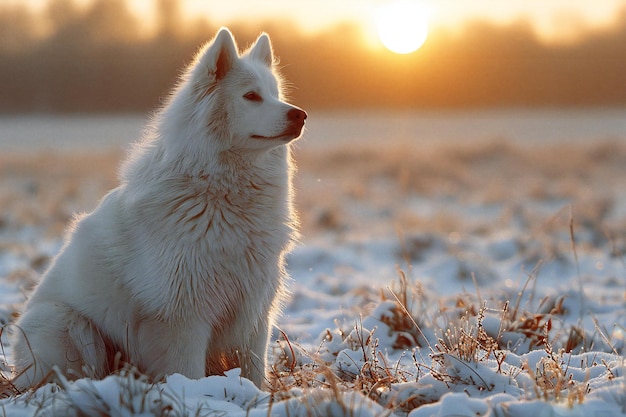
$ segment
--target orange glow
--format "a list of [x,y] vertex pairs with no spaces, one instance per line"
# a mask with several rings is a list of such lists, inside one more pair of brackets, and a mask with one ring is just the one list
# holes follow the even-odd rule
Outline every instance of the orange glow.
[[[210,2],[203,0],[117,0],[113,3],[123,2],[126,6],[141,23],[138,29],[145,35],[152,35],[158,26],[156,10],[167,5],[176,5],[181,15],[189,24],[201,20],[209,21],[216,26],[244,23],[252,24],[273,21],[289,21],[296,29],[307,34],[318,34],[345,22],[360,25],[378,45],[381,40],[375,29],[378,12],[382,5],[403,0],[323,0],[296,2],[292,0],[275,0],[261,3],[256,0],[243,0],[220,2]],[[479,21],[498,25],[507,26],[522,20],[528,22],[542,41],[550,43],[562,43],[582,40],[589,32],[604,30],[614,25],[625,5],[624,0],[613,0],[591,1],[587,0],[513,1],[491,0],[404,0],[405,3],[428,5],[428,24],[431,33],[443,30],[449,33],[461,34],[469,22]],[[73,4],[84,10],[96,3],[108,0],[0,0],[0,13],[5,13],[6,7],[17,7],[21,9],[42,13],[52,4],[63,5]]]
[[[144,111],[155,106],[200,45],[212,37],[221,25],[229,25],[242,49],[254,41],[262,30],[269,33],[279,57],[281,73],[298,89],[289,90],[289,98],[305,108],[393,108],[533,106],[626,106],[626,92],[622,87],[626,81],[626,12],[615,12],[613,23],[601,30],[568,15],[562,15],[561,27],[570,28],[568,41],[546,41],[530,16],[512,21],[488,19],[448,21],[454,13],[460,13],[475,2],[453,0],[342,0],[333,9],[333,19],[349,15],[351,20],[328,20],[313,30],[315,12],[330,0],[319,0],[313,8],[310,2],[292,2],[269,19],[269,8],[288,0],[276,0],[261,8],[256,0],[238,0],[220,8],[250,6],[237,16],[199,11],[190,17],[188,8],[194,5],[218,8],[217,2],[193,3],[187,0],[55,0],[45,7],[46,0],[34,0],[26,6],[23,0],[0,0],[0,78],[13,80],[3,86],[0,111],[15,113],[22,111]],[[424,16],[429,24],[420,27],[429,40],[416,54],[396,55],[389,51],[407,52],[420,46],[419,33],[401,33],[388,40],[376,31],[377,27],[405,28],[403,22],[409,21],[409,30]],[[403,2],[427,8],[424,12],[397,11],[387,16],[383,5]],[[502,7],[487,9],[491,13],[510,11],[511,3],[492,0],[474,0],[483,4],[490,1]],[[311,26],[304,30],[299,19],[309,18]],[[417,45],[405,46],[403,42],[417,40]],[[257,19],[247,18],[253,11],[259,14]],[[39,9],[30,7],[40,1]],[[384,51],[382,39],[389,49]]]
[[376,18],[378,36],[382,44],[391,51],[400,54],[406,54],[414,52],[422,46],[426,40],[428,33],[428,18],[429,14],[427,9],[414,1],[398,0],[392,2],[386,3],[379,7]]

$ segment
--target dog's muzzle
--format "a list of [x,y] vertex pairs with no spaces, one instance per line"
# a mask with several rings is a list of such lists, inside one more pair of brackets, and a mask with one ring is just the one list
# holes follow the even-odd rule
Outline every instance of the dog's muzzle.
[[296,138],[300,135],[305,124],[305,120],[307,119],[307,113],[301,109],[295,107],[287,112],[287,117],[290,123],[287,133],[293,134],[292,138]]

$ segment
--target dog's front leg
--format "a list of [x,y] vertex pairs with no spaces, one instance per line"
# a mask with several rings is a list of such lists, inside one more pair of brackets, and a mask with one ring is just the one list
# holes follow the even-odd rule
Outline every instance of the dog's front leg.
[[84,376],[103,378],[107,372],[105,346],[99,331],[93,323],[64,303],[37,300],[31,301],[29,308],[16,324],[12,341],[15,364],[13,384],[20,390],[45,382],[45,378],[51,376],[54,365],[71,379]]
[[198,379],[204,377],[206,348],[210,336],[206,327],[187,323],[179,325],[154,321],[144,322],[140,325],[137,344],[139,351],[141,368],[149,375],[156,379],[175,373],[179,373],[191,379]]
[[269,341],[269,325],[263,318],[258,321],[256,329],[250,334],[249,349],[241,353],[241,363],[242,375],[252,381],[257,387],[262,388],[266,378],[267,358],[267,352]]

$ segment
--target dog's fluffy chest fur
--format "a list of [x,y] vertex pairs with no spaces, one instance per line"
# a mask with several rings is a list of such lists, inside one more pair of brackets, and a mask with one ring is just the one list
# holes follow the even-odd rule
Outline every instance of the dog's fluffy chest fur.
[[[127,228],[135,233],[123,239],[128,242],[129,264],[123,269],[133,271],[125,277],[123,284],[130,287],[131,292],[143,300],[147,313],[156,314],[163,319],[176,321],[180,311],[187,311],[193,307],[198,318],[233,317],[237,315],[236,309],[243,305],[256,305],[245,301],[252,296],[264,300],[265,308],[282,289],[285,275],[280,266],[283,262],[267,262],[268,259],[281,258],[292,242],[294,230],[289,195],[288,154],[268,154],[258,165],[245,168],[225,166],[216,173],[172,174],[165,176],[157,172],[146,175],[136,185],[132,180],[128,182],[120,200],[120,210],[126,211],[122,217],[135,224]],[[148,288],[143,284],[148,277],[154,284]],[[146,178],[152,177],[154,182],[146,184]],[[152,248],[149,252],[142,248]]]

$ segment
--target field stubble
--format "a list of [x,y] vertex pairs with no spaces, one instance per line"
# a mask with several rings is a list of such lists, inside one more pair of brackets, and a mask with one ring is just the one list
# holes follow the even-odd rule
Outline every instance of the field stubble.
[[[298,172],[295,179],[296,204],[301,220],[304,245],[330,235],[336,246],[351,240],[394,236],[403,242],[402,255],[408,264],[429,255],[439,236],[453,246],[464,236],[489,236],[497,258],[498,238],[502,232],[515,233],[516,248],[532,265],[546,258],[584,256],[601,250],[622,261],[626,271],[626,146],[609,142],[572,146],[563,144],[530,147],[499,140],[453,145],[349,147],[307,151],[296,149]],[[562,298],[550,297],[536,302],[534,311],[521,311],[514,299],[487,308],[480,296],[480,258],[464,272],[476,288],[476,295],[459,294],[446,300],[433,300],[400,271],[400,288],[381,289],[377,299],[371,292],[363,295],[362,322],[322,339],[326,354],[300,348],[284,332],[278,342],[272,382],[272,399],[289,399],[299,389],[329,388],[340,391],[357,391],[388,409],[405,412],[441,400],[441,392],[431,388],[476,390],[476,395],[494,389],[493,381],[480,381],[485,376],[502,375],[507,379],[528,379],[537,391],[535,397],[550,401],[582,402],[587,392],[584,376],[573,382],[563,355],[569,350],[583,352],[585,329],[553,322],[551,318],[568,315]],[[105,192],[116,185],[116,174],[123,152],[113,151],[94,154],[43,153],[0,155],[0,253],[21,253],[26,259],[22,266],[1,265],[0,274],[10,282],[22,281],[25,289],[32,285],[58,249],[59,238],[74,213],[93,209]],[[373,330],[364,328],[373,318],[388,331],[388,348],[407,349],[418,345],[431,350],[431,360],[428,365],[416,358],[401,357],[397,363],[387,363]],[[517,356],[505,353],[516,336],[523,335],[529,347],[541,351],[514,367]],[[626,304],[624,274],[611,278]],[[610,323],[602,323],[593,339],[600,345],[607,332]],[[623,372],[623,364],[601,365],[597,372]],[[532,272],[518,298],[532,296]],[[416,366],[410,374],[399,363],[407,360]],[[0,315],[5,322],[17,313],[11,308]],[[347,350],[350,361],[340,362],[341,349]],[[621,354],[607,340],[607,353]],[[43,236],[54,244],[32,244]],[[413,380],[423,383],[420,388],[410,385]],[[481,371],[481,366],[491,366],[491,371]]]

